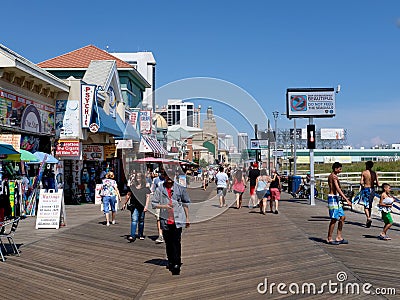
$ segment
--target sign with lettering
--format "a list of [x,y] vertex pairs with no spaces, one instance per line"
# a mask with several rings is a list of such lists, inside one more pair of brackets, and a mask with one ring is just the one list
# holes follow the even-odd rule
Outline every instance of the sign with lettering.
[[105,144],[107,145],[103,145],[104,151],[104,155],[105,159],[109,158],[113,158],[117,156],[116,153],[116,145],[114,144]]
[[0,124],[11,127],[21,128],[27,131],[38,133],[51,133],[54,127],[54,119],[55,107],[50,105],[41,103],[30,99],[1,90],[0,91],[0,115],[3,119]]
[[81,87],[81,116],[82,128],[89,128],[89,126],[91,122],[92,110],[95,94],[96,85],[82,84]]
[[61,212],[63,199],[63,191],[64,190],[60,189],[56,192],[55,190],[50,190],[46,191],[45,189],[40,189],[38,207],[36,221],[36,229],[45,228],[51,228],[58,229],[60,225]]
[[80,144],[79,140],[59,140],[56,146],[56,154],[57,156],[70,157],[80,157]]
[[20,150],[21,136],[20,134],[0,134],[0,141],[5,143],[10,144],[14,147],[14,149],[18,151]]
[[136,130],[137,126],[137,121],[139,112],[135,111],[133,112],[131,112],[130,117],[130,122],[135,130]]
[[104,160],[104,149],[102,145],[82,145],[82,152],[83,160],[98,160],[96,161],[102,160],[100,161]]
[[152,130],[152,111],[150,110],[144,110],[140,111],[140,130],[141,134],[151,134]]
[[303,89],[287,89],[287,117],[290,118],[326,117],[335,117],[335,93],[334,88],[305,88]]

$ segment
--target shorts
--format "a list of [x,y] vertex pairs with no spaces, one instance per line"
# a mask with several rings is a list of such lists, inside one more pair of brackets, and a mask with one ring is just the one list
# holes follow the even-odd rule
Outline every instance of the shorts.
[[382,220],[383,220],[385,225],[388,224],[392,224],[393,222],[393,220],[390,212],[385,212],[383,211],[381,212],[382,216]]
[[250,196],[253,196],[255,194],[256,186],[250,186]]
[[269,190],[262,190],[260,191],[256,191],[257,198],[260,200],[262,200],[264,198],[269,198],[271,194]]
[[278,188],[270,188],[271,198],[271,200],[280,200],[280,196],[281,194]]
[[339,201],[339,199],[338,195],[328,195],[328,203],[329,215],[331,219],[335,219],[338,220],[342,217],[345,216],[344,211],[342,205]]
[[102,197],[103,205],[103,209],[104,213],[109,213],[111,207],[111,211],[114,212],[116,211],[115,204],[116,206],[116,196],[104,196]]
[[227,188],[219,187],[217,187],[217,195],[222,196],[226,196],[227,190]]
[[375,190],[372,188],[366,187],[368,188],[362,188],[361,193],[360,199],[359,203],[363,205],[364,205],[365,208],[371,208],[375,194]]
[[233,190],[234,194],[239,194],[241,195],[245,192],[240,192],[235,190]]

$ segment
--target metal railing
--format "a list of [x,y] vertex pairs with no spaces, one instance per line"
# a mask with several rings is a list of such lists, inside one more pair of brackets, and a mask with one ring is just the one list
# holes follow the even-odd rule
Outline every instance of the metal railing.
[[[359,192],[360,184],[361,172],[350,172],[348,173],[341,173],[338,175],[340,183],[342,190],[353,191],[355,195]],[[400,188],[400,172],[376,172],[378,176],[379,184],[386,183],[390,184],[393,190],[397,192]],[[325,173],[321,174],[315,174],[315,185],[319,193],[319,197],[323,199],[327,199],[327,195],[329,192],[328,179],[327,179],[330,173]]]

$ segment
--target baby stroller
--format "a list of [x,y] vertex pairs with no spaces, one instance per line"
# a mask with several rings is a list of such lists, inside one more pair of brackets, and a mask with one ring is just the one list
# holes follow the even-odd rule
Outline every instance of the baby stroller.
[[[311,190],[310,185],[306,184],[300,186],[300,189],[298,193],[296,198],[303,199],[309,199],[311,194],[310,195]],[[318,192],[316,188],[314,186],[314,196],[316,197],[318,196]]]

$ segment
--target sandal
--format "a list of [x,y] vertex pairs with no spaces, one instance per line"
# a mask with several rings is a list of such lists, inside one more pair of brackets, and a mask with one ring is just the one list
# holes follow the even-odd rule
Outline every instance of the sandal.
[[383,240],[391,240],[391,238],[386,235],[384,236],[380,235],[379,234],[378,239]]

